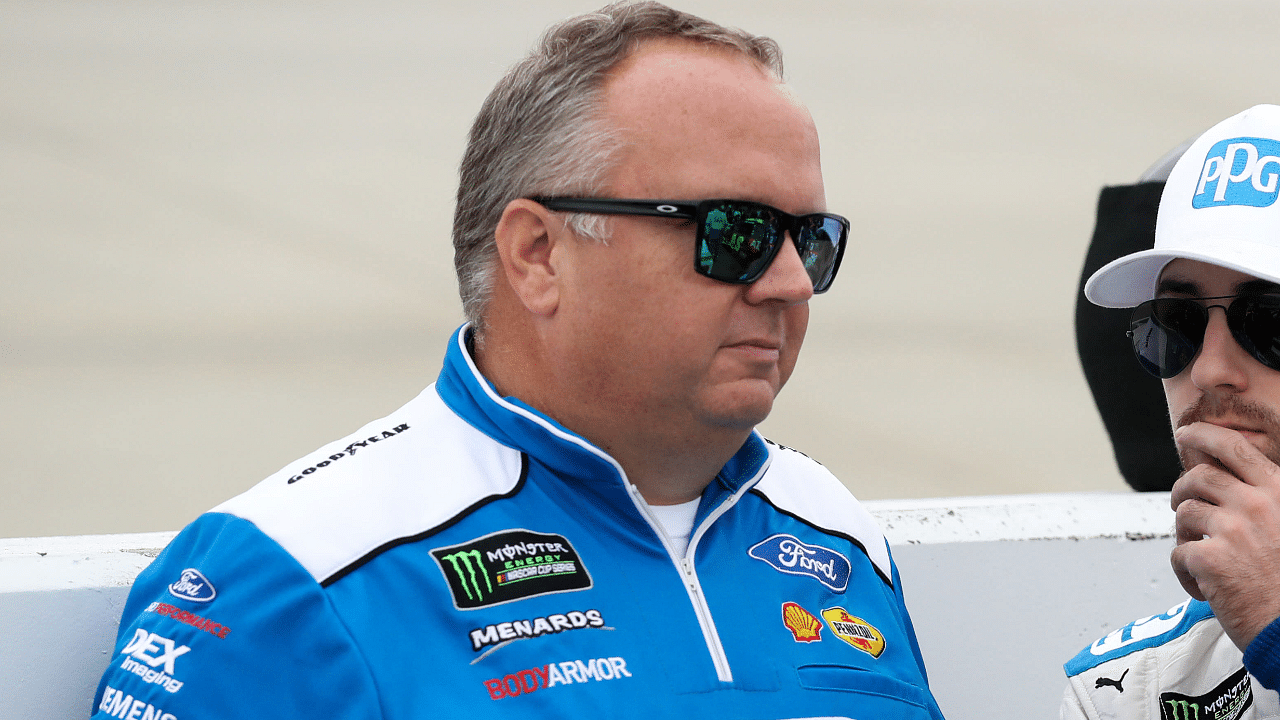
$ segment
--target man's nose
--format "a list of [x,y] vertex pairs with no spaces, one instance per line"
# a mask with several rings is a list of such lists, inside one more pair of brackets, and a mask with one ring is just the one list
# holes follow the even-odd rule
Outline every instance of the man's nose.
[[[1215,305],[1208,308],[1209,318],[1205,331],[1203,343],[1191,369],[1191,378],[1196,387],[1206,392],[1217,391],[1240,392],[1247,387],[1248,380],[1247,369],[1250,362],[1257,362],[1243,349],[1232,335],[1226,319],[1226,312],[1223,306]],[[1223,310],[1220,314],[1214,310]]]
[[769,301],[779,301],[789,304],[805,302],[813,296],[813,284],[799,254],[796,244],[788,233],[772,262],[761,277],[749,286],[747,296],[749,302],[758,303]]

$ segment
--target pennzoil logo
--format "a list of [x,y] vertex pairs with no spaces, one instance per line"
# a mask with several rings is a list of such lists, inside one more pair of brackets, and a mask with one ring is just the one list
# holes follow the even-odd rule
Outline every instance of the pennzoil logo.
[[850,615],[843,607],[834,607],[823,610],[821,614],[833,634],[856,648],[865,652],[876,658],[880,657],[885,648],[885,639],[879,630],[863,619]]
[[794,602],[787,602],[782,605],[782,616],[784,624],[792,634],[795,641],[807,643],[821,641],[822,622],[815,616]]
[[519,529],[503,531],[471,540],[463,544],[430,550],[450,587],[455,606],[461,610],[495,605],[545,594],[575,591],[590,588],[593,582],[573,547],[563,536]]

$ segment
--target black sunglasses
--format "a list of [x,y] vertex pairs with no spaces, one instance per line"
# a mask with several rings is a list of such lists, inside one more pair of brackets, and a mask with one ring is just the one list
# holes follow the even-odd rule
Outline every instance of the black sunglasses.
[[706,200],[695,202],[680,201],[549,197],[534,197],[534,201],[553,211],[664,217],[693,220],[696,225],[695,268],[700,274],[726,283],[751,284],[762,276],[779,251],[786,233],[790,232],[816,294],[825,292],[832,284],[842,259],[849,231],[849,221],[838,215],[822,213],[795,216],[761,203],[727,199]]
[[[1280,294],[1248,294],[1199,298],[1163,298],[1144,302],[1134,309],[1128,333],[1139,363],[1150,374],[1166,379],[1176,376],[1191,364],[1202,346],[1211,307],[1224,309],[1229,330],[1238,344],[1263,365],[1274,370],[1280,370]],[[1235,298],[1230,304],[1201,304],[1207,300],[1225,300]]]

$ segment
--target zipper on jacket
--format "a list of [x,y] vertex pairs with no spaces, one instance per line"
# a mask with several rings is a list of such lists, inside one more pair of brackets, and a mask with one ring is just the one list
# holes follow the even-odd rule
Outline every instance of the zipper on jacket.
[[[647,503],[633,484],[627,481],[626,485],[635,505],[656,533],[681,576],[682,581],[696,615],[717,675],[717,679],[722,682],[732,682],[733,678],[727,657],[713,620],[711,613],[691,559],[696,547],[696,537],[691,537],[686,557],[679,558],[668,543],[660,524],[651,514]],[[696,536],[702,534],[695,531]],[[705,520],[703,525],[709,524]]]
[[728,659],[723,647],[690,556],[682,559],[679,564],[686,589],[691,599],[715,666],[718,680],[725,682],[732,682],[733,678]]

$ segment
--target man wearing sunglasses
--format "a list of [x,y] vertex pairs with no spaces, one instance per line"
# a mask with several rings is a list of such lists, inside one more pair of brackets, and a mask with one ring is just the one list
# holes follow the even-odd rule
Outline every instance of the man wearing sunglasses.
[[755,431],[796,364],[812,297],[831,288],[848,241],[849,223],[826,211],[817,135],[807,111],[784,82],[777,44],[652,3],[614,5],[558,24],[494,88],[475,121],[462,163],[454,232],[455,260],[467,323],[450,339],[439,381],[399,411],[296,462],[191,524],[138,579],[125,608],[118,644],[95,703],[103,717],[425,718],[430,717],[939,718],[887,544],[872,519],[832,475],[802,454],[764,441]]
[[1154,248],[1125,256],[1101,268],[1086,284],[1086,297],[1103,307],[1134,307],[1129,333],[1140,367],[1162,380],[1184,473],[1173,486],[1170,503],[1176,512],[1177,546],[1170,557],[1176,576],[1192,598],[1162,613],[1135,621],[1088,646],[1065,666],[1070,681],[1063,702],[1063,718],[1162,718],[1166,720],[1231,720],[1280,716],[1280,512],[1280,202],[1280,106],[1259,105],[1216,125],[1194,142],[1172,170],[1161,197]]

